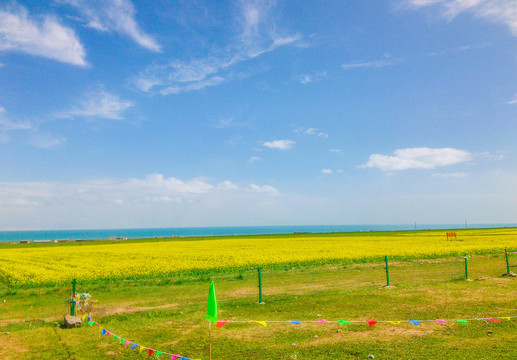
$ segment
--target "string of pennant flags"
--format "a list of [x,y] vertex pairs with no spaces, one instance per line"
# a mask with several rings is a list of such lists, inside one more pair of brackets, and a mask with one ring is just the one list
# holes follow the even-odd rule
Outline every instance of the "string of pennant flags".
[[[154,356],[157,357],[164,356],[170,357],[171,360],[201,360],[185,357],[179,354],[172,354],[164,351],[160,351],[155,349],[150,348],[128,340],[120,336],[116,335],[112,332],[106,329],[99,323],[93,320],[91,316],[85,312],[83,308],[78,304],[76,309],[83,314],[82,319],[83,323],[85,320],[90,327],[98,327],[101,336],[111,337],[114,339],[119,341],[121,345],[132,350],[138,351],[139,354],[146,353],[150,357]],[[73,295],[71,299],[73,301],[77,300],[77,295]]]
[[[210,360],[212,346],[211,325],[213,322],[218,330],[227,324],[238,323],[254,323],[266,327],[270,324],[288,323],[293,325],[312,324],[336,324],[340,325],[359,324],[367,324],[371,329],[377,324],[386,324],[397,325],[405,323],[409,323],[417,326],[422,323],[428,323],[435,322],[443,324],[452,323],[467,324],[474,321],[483,321],[488,324],[489,322],[500,323],[517,319],[517,316],[507,316],[455,319],[427,319],[417,320],[413,319],[403,320],[345,320],[341,319],[337,320],[328,320],[324,319],[310,320],[218,320],[218,305],[216,297],[214,282],[212,280],[209,289],[206,320],[208,320],[210,351]],[[201,360],[182,356],[179,354],[174,354],[150,348],[128,340],[113,333],[94,320],[92,318],[83,307],[79,301],[86,307],[90,298],[89,294],[76,295],[74,287],[74,294],[68,299],[79,312],[83,313],[82,322],[86,321],[90,327],[98,327],[101,336],[111,337],[119,341],[121,345],[132,350],[138,351],[139,354],[145,353],[151,357],[167,356],[172,360]],[[471,258],[471,255],[467,254],[463,256],[466,259]]]
[[255,323],[266,327],[270,324],[279,323],[288,323],[296,325],[300,325],[304,323],[337,324],[341,325],[356,324],[368,324],[371,328],[377,324],[389,324],[396,325],[404,323],[410,323],[416,326],[425,322],[436,322],[444,324],[449,323],[469,324],[470,321],[476,321],[493,322],[497,323],[505,320],[509,321],[516,318],[517,316],[505,316],[503,317],[488,317],[478,318],[456,319],[436,319],[416,320],[412,319],[404,320],[362,320],[358,321],[340,320],[327,320],[323,319],[315,320],[268,320],[264,321],[254,320],[226,320],[216,321],[216,328],[220,329],[225,325],[229,323]]

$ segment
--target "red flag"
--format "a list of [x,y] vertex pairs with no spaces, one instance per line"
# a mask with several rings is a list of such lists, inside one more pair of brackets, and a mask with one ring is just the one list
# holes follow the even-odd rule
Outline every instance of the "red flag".
[[216,328],[219,329],[223,327],[227,322],[227,320],[225,319],[221,321],[217,321],[216,324]]
[[368,320],[367,322],[370,327],[373,327],[377,322],[378,321],[372,320]]
[[148,352],[149,356],[152,356],[155,351],[156,350],[150,349],[148,349]]
[[493,322],[501,322],[503,321],[499,319],[489,318],[486,320]]

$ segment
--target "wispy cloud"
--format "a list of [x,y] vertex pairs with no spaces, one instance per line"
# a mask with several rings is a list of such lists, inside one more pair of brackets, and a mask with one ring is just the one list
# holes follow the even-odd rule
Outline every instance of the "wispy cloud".
[[395,151],[393,156],[377,154],[373,154],[369,157],[369,161],[360,167],[367,168],[377,168],[383,171],[396,171],[412,169],[433,169],[438,167],[462,163],[472,160],[472,154],[466,151],[452,148],[443,148],[435,149],[424,147],[416,148],[399,149]]
[[36,18],[29,16],[27,9],[21,6],[15,6],[0,8],[0,51],[7,51],[20,52],[55,60],[73,65],[86,66],[85,53],[83,46],[73,30],[63,25],[54,17],[50,15],[44,15]]
[[271,149],[286,150],[290,150],[295,143],[295,141],[286,139],[287,140],[276,140],[265,142],[262,145]]
[[261,158],[257,156],[253,156],[247,161],[250,163],[256,162],[261,160]]
[[208,79],[204,79],[199,81],[195,81],[184,86],[178,85],[174,86],[170,86],[163,89],[159,92],[163,95],[178,94],[182,92],[198,91],[204,88],[209,87],[215,86],[225,81],[223,77],[215,76]]
[[5,108],[0,106],[0,132],[4,132],[16,130],[27,130],[32,128],[32,126],[30,122],[26,121],[21,122],[12,120],[13,119],[9,119],[6,111]]
[[103,90],[99,90],[87,94],[80,102],[78,106],[69,110],[58,113],[55,117],[62,118],[68,118],[83,117],[91,119],[98,118],[119,120],[123,118],[123,112],[134,105],[131,101],[122,100],[116,95]]
[[479,157],[492,161],[499,161],[503,159],[505,157],[503,153],[494,153],[486,151],[486,152],[479,153],[475,154],[477,156],[475,157]]
[[419,8],[429,6],[437,6],[441,8],[443,16],[452,20],[461,13],[468,12],[479,18],[483,18],[494,23],[501,23],[507,26],[515,37],[517,34],[517,2],[508,0],[406,0],[405,3],[413,8]]
[[300,83],[305,85],[311,83],[317,82],[327,77],[327,72],[325,71],[321,71],[323,72],[317,72],[309,74],[303,74],[299,76],[298,77],[299,82],[300,80]]
[[136,12],[134,6],[131,1],[127,0],[56,0],[59,2],[68,4],[74,7],[85,19],[88,26],[97,30],[107,32],[112,31],[121,34],[130,38],[141,46],[155,52],[160,52],[161,48],[156,40],[141,29],[135,18]]
[[507,102],[507,104],[512,105],[513,105],[517,104],[517,93],[513,98],[513,99]]
[[33,128],[33,125],[28,121],[19,121],[11,119],[4,108],[0,106],[0,143],[7,143],[10,139],[10,133],[14,131],[21,130],[29,130]]
[[[89,214],[88,221],[91,227],[92,222],[106,227],[108,223],[129,226],[133,218],[145,219],[146,224],[163,226],[170,221],[171,216],[176,219],[178,226],[183,221],[188,221],[187,225],[199,224],[200,219],[205,222],[214,217],[221,216],[228,221],[237,216],[261,215],[268,213],[277,206],[276,200],[281,196],[278,190],[272,186],[252,183],[237,184],[229,180],[216,183],[203,178],[181,179],[174,177],[167,177],[161,174],[153,174],[140,178],[118,179],[107,178],[93,179],[69,183],[59,182],[0,182],[0,226],[16,225],[22,213],[24,221],[34,227],[53,228],[67,226],[72,223],[82,226],[87,225],[79,214]],[[195,222],[184,216],[185,212],[197,214]],[[248,210],[250,202],[265,209]],[[53,214],[42,222],[41,213]],[[236,205],[239,211],[232,211]],[[152,210],[160,209],[154,214]],[[247,215],[242,215],[243,210]]]
[[200,90],[207,87],[219,85],[226,81],[237,79],[231,71],[234,66],[273,51],[278,48],[296,43],[302,37],[298,34],[283,34],[278,31],[278,27],[274,25],[270,16],[275,2],[241,1],[239,11],[240,35],[233,39],[231,43],[223,49],[212,50],[208,56],[185,61],[181,60],[173,60],[163,64],[155,64],[142,71],[134,80],[135,85],[140,91],[149,92],[158,88],[158,93],[165,95],[178,94],[184,92]]
[[333,171],[331,169],[325,168],[320,171],[324,174],[328,174],[327,175],[333,174]]
[[342,68],[348,70],[362,68],[374,68],[376,69],[395,65],[401,62],[401,59],[393,58],[384,58],[384,59],[362,62],[348,63],[342,64]]
[[463,178],[467,176],[467,174],[462,172],[456,172],[454,173],[436,173],[432,174],[432,177],[443,178]]
[[312,136],[316,136],[326,138],[328,138],[328,134],[325,132],[317,128],[305,128],[301,127],[294,130],[294,132],[298,134]]
[[53,147],[58,146],[66,142],[66,138],[58,136],[54,136],[53,134],[47,133],[35,132],[29,136],[29,141],[28,139],[29,144],[35,147],[43,149],[49,149]]
[[427,56],[432,57],[442,56],[444,55],[456,53],[460,53],[466,51],[484,48],[485,46],[486,48],[487,44],[479,44],[477,45],[468,45],[460,46],[455,48],[451,48],[443,50],[431,52],[427,54]]

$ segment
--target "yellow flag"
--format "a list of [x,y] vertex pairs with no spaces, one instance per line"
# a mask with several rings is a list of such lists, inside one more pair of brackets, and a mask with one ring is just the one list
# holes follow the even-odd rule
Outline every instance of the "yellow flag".
[[502,317],[502,319],[510,321],[512,319],[509,317]]
[[82,320],[83,321],[85,321],[87,319],[87,315],[85,315],[87,314],[83,315]]
[[145,351],[147,349],[145,347],[141,346],[140,345],[139,352],[140,353],[141,353]]
[[390,321],[390,324],[392,324],[396,325],[401,323],[401,321]]
[[265,327],[267,327],[267,323],[264,321],[256,321],[252,320],[251,322],[259,324]]

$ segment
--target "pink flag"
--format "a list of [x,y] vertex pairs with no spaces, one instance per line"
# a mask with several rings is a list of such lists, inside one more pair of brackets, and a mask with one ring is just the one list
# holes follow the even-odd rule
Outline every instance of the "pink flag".
[[312,321],[315,323],[324,323],[328,322],[324,319],[320,319],[322,320]]
[[171,355],[171,360],[175,360],[181,357],[179,356],[181,355]]
[[447,322],[443,319],[436,319],[437,322],[443,323]]
[[124,346],[126,347],[131,344],[131,342],[127,340],[126,339]]

